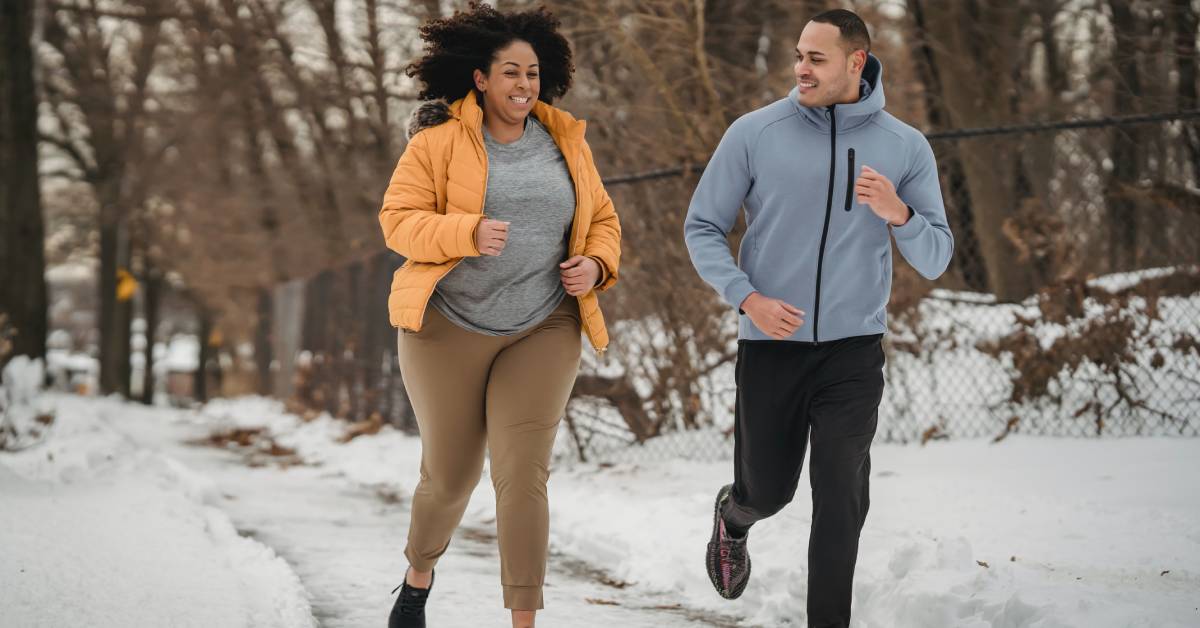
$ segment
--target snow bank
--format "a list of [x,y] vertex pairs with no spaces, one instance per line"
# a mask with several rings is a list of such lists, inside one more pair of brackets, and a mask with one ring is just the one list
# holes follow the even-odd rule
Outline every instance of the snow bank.
[[11,359],[0,374],[0,452],[20,450],[34,445],[46,436],[53,419],[53,408],[40,395],[45,375],[42,359],[32,359],[22,354]]
[[288,628],[315,625],[306,593],[290,567],[269,548],[239,535],[227,515],[211,505],[217,497],[208,481],[161,454],[139,449],[106,424],[105,414],[122,411],[119,402],[56,396],[58,416],[53,437],[38,447],[0,457],[0,491],[5,505],[0,511],[0,544],[5,548],[0,577],[0,600],[5,626],[231,626]]
[[[1200,470],[1199,444],[1194,439],[1098,441],[1016,438],[996,446],[977,441],[937,443],[924,448],[877,444],[873,450],[872,509],[863,535],[856,578],[854,610],[856,627],[932,628],[1014,626],[1191,626],[1200,623],[1195,594],[1200,588],[1200,497],[1189,484]],[[604,567],[617,579],[678,593],[686,605],[742,614],[750,625],[805,625],[807,535],[811,519],[806,470],[794,503],[753,530],[749,546],[754,563],[751,583],[742,599],[732,603],[718,599],[704,575],[702,555],[710,533],[712,500],[717,488],[732,479],[729,463],[672,462],[608,467],[584,466],[557,473],[552,480],[552,532],[556,549]]]
[[[999,444],[976,441],[934,442],[925,447],[879,444],[873,448],[872,507],[862,540],[855,591],[855,628],[1062,627],[1192,626],[1200,624],[1196,593],[1200,586],[1200,495],[1190,484],[1200,473],[1200,441],[1189,439],[1078,440],[1014,436]],[[677,597],[683,606],[743,616],[745,626],[805,625],[807,538],[811,514],[805,469],[796,501],[775,517],[755,526],[750,543],[755,569],[745,596],[736,602],[723,601],[711,590],[701,560],[710,532],[712,500],[717,487],[732,480],[731,462],[674,459],[642,464],[586,465],[555,469],[550,481],[552,550],[600,568],[610,577]],[[419,440],[385,427],[378,435],[337,443],[346,426],[325,416],[305,424],[274,401],[253,398],[209,403],[199,418],[216,426],[267,426],[278,442],[297,448],[303,457],[353,481],[409,495],[417,479]],[[486,476],[472,497],[467,520],[486,521],[494,516],[494,495]]]

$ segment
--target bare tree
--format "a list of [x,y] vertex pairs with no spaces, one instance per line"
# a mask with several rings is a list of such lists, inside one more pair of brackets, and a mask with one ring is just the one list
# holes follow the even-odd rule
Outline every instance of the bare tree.
[[38,100],[34,82],[33,25],[33,0],[14,0],[4,2],[0,12],[0,314],[7,314],[7,322],[16,330],[11,352],[0,356],[0,368],[11,355],[26,355],[36,358],[45,356],[47,325],[47,291],[44,276],[43,221],[38,168],[37,131]]
[[143,169],[157,159],[147,142],[147,87],[161,39],[164,3],[159,1],[132,6],[119,3],[105,9],[93,4],[53,4],[46,25],[45,40],[49,47],[43,84],[56,127],[41,137],[71,161],[80,179],[92,187],[100,208],[100,259],[98,285],[100,308],[100,391],[129,393],[129,345],[132,299],[118,299],[118,271],[131,268],[133,248],[129,226],[130,215],[144,203],[149,173]]

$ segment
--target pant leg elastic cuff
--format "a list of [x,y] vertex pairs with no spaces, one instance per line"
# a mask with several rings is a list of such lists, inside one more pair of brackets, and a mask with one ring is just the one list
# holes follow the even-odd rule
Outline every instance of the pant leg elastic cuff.
[[435,567],[437,560],[436,558],[429,559],[418,556],[411,546],[405,548],[404,554],[408,561],[410,566],[416,571],[423,572],[429,572]]
[[542,592],[542,586],[517,586],[503,585],[503,595],[505,608],[512,610],[539,610],[544,608]]

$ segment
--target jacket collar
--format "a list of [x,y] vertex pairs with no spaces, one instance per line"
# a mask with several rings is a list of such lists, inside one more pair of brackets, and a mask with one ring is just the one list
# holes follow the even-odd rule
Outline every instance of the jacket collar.
[[[483,111],[477,100],[476,94],[473,89],[466,96],[451,103],[438,99],[424,102],[415,110],[410,118],[407,129],[407,137],[410,139],[422,130],[439,125],[451,119],[457,119],[466,127],[482,135]],[[535,102],[532,113],[542,124],[560,146],[581,143],[586,131],[586,122],[577,119],[567,112],[539,100]]]
[[838,131],[848,130],[865,124],[874,115],[884,108],[885,100],[882,78],[882,63],[873,55],[869,54],[860,83],[860,97],[857,102],[836,105],[832,114],[829,107],[814,108],[801,105],[798,99],[798,88],[793,88],[789,93],[788,98],[807,123],[811,124],[821,131],[827,133],[831,130],[831,118],[835,118]]

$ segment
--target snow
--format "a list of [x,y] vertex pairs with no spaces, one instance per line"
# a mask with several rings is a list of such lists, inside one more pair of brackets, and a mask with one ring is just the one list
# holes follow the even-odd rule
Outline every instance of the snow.
[[[1094,400],[1111,409],[1102,414],[1107,435],[1160,435],[1195,434],[1200,405],[1194,374],[1200,371],[1200,354],[1171,346],[1180,338],[1200,336],[1200,294],[1164,295],[1151,304],[1145,297],[1132,296],[1122,305],[1110,304],[1091,296],[1083,301],[1083,315],[1061,323],[1044,318],[1035,296],[1019,304],[989,303],[987,299],[943,290],[920,303],[914,329],[902,321],[893,321],[892,342],[920,343],[917,352],[892,351],[886,369],[887,386],[881,409],[880,436],[886,441],[913,442],[934,425],[950,437],[990,437],[1002,432],[1009,417],[1020,417],[1018,432],[1049,436],[1094,436],[1096,416],[1091,412],[1075,414]],[[980,348],[1018,330],[1017,316],[1032,321],[1029,330],[1044,351],[1063,338],[1077,340],[1085,327],[1118,319],[1131,323],[1130,349],[1136,360],[1115,376],[1085,360],[1075,372],[1061,371],[1054,376],[1044,397],[1012,403],[1014,369],[1008,355],[997,360]],[[1108,275],[1088,280],[1088,286],[1113,293],[1134,287],[1141,282],[1177,274],[1196,274],[1196,268],[1183,266]],[[1117,383],[1145,402],[1144,408],[1118,402]],[[1153,367],[1157,355],[1164,363]]]
[[1088,280],[1088,285],[1094,287],[1103,289],[1113,293],[1136,286],[1146,280],[1162,278],[1177,274],[1195,274],[1200,273],[1200,267],[1192,266],[1172,266],[1109,274]]
[[5,407],[28,405],[32,403],[42,385],[45,370],[41,359],[32,359],[24,355],[19,355],[10,360],[0,375],[0,384],[5,394]]
[[[924,447],[877,444],[873,449],[872,506],[862,539],[856,579],[854,625],[936,628],[943,626],[1182,626],[1200,623],[1200,526],[1200,496],[1190,484],[1200,471],[1200,442],[1184,439],[1086,441],[1018,437],[994,445],[979,441],[936,442]],[[718,487],[732,480],[731,463],[666,462],[608,467],[583,466],[556,474],[552,481],[553,535],[561,550],[609,566],[613,577],[677,592],[684,603],[704,608],[725,608],[748,618],[749,625],[803,625],[806,572],[805,561],[811,506],[802,487],[793,505],[753,529],[749,546],[754,563],[751,583],[742,599],[730,604],[716,598],[702,572],[702,552],[710,533],[712,500]],[[807,485],[807,469],[799,484]]]
[[[1200,294],[1167,294],[1152,302],[1132,295],[1120,309],[1093,294],[1084,301],[1084,314],[1063,324],[1044,318],[1035,295],[1020,303],[998,303],[993,295],[935,288],[910,317],[892,316],[886,342],[889,349],[877,442],[919,442],[930,429],[951,438],[991,438],[1005,432],[1010,417],[1020,417],[1015,432],[1043,436],[1095,436],[1097,423],[1094,412],[1076,413],[1096,399],[1108,410],[1103,413],[1105,435],[1172,436],[1199,433],[1200,402],[1194,375],[1200,372],[1200,354],[1172,346],[1178,339],[1200,336]],[[1010,355],[993,356],[981,349],[1021,328],[1017,317],[1032,321],[1029,331],[1044,350],[1066,336],[1077,341],[1082,329],[1117,317],[1132,323],[1131,353],[1136,359],[1117,374],[1103,372],[1086,359],[1076,372],[1057,372],[1044,396],[1021,403],[1011,402],[1015,372]],[[644,449],[711,458],[725,445],[720,432],[732,426],[735,395],[732,362],[708,372],[697,384],[700,420],[715,429],[688,438],[689,450],[664,441],[629,450],[629,431],[610,404],[590,399],[574,399],[570,408],[591,459],[613,461],[657,458],[657,452],[639,455]],[[653,389],[651,371],[661,358],[648,349],[667,338],[660,325],[649,319],[615,323],[613,334],[628,354],[619,362],[611,358],[598,373],[612,377],[621,376],[621,364],[630,365],[630,378],[641,393]],[[1196,267],[1187,265],[1100,276],[1088,280],[1089,287],[1114,294],[1145,281],[1200,273]],[[1118,384],[1146,403],[1142,407],[1119,401]],[[723,321],[731,338],[736,335],[736,318],[731,311]],[[560,444],[556,456],[573,457],[574,443]],[[691,401],[673,400],[674,409]]]
[[270,548],[239,535],[226,513],[210,505],[215,497],[208,482],[171,458],[133,446],[125,435],[109,426],[106,402],[54,396],[57,417],[51,439],[37,447],[0,457],[0,489],[5,507],[0,510],[0,543],[4,548],[4,560],[0,565],[0,605],[5,626],[255,626],[288,628],[314,625],[307,597],[296,575]]
[[[382,623],[399,572],[408,498],[417,480],[420,440],[389,428],[342,443],[348,425],[324,415],[307,421],[291,414],[277,401],[253,397],[210,402],[198,412],[58,395],[50,396],[57,418],[48,441],[19,453],[0,455],[0,547],[0,601],[6,625],[197,626],[305,626],[368,626]],[[1200,493],[1191,486],[1200,473],[1200,439],[1036,439],[1017,434],[997,444],[976,440],[935,441],[923,446],[878,443],[873,447],[872,504],[860,547],[854,599],[854,628],[1194,626],[1200,624]],[[556,465],[550,480],[552,551],[544,626],[799,626],[805,624],[806,550],[811,510],[803,476],[795,503],[753,529],[749,545],[755,568],[745,596],[731,603],[718,597],[705,577],[701,559],[710,532],[712,495],[733,476],[730,460],[664,458],[655,462]],[[446,625],[502,625],[494,537],[494,496],[485,470],[456,539],[438,571],[441,589],[430,602]],[[262,427],[278,445],[296,450],[286,466],[243,450],[188,446],[183,441],[233,427]],[[719,439],[720,434],[677,435],[676,449]]]
[[68,262],[48,267],[45,273],[46,280],[51,283],[61,283],[84,282],[91,281],[95,279],[96,272],[94,267],[95,263],[85,262]]
[[156,351],[156,362],[169,371],[176,372],[193,372],[198,368],[199,352],[200,348],[198,339],[194,335],[186,334],[179,334],[172,337],[169,342],[165,354],[160,358]]
[[36,444],[44,435],[47,427],[41,422],[52,413],[39,395],[45,376],[45,370],[42,359],[32,359],[22,354],[11,359],[0,374],[0,450],[16,451]]
[[[866,627],[1063,626],[1188,626],[1200,623],[1200,494],[1190,485],[1200,473],[1200,440],[1159,438],[1089,440],[1015,436],[997,444],[975,440],[932,442],[926,447],[877,443],[873,449],[872,508],[863,536],[855,588],[855,627]],[[780,514],[755,526],[750,544],[755,567],[752,582],[742,599],[731,603],[716,597],[703,571],[701,558],[710,533],[712,499],[718,487],[732,480],[731,462],[667,459],[654,462],[556,467],[550,481],[552,547],[557,553],[600,568],[611,579],[661,593],[688,608],[740,616],[747,626],[804,625],[807,532],[812,511],[804,492]],[[203,415],[221,425],[264,426],[302,456],[359,483],[409,494],[416,481],[418,440],[389,429],[339,445],[344,426],[324,417],[308,423],[285,414],[276,402],[251,398],[208,404]],[[484,478],[471,500],[466,521],[489,521],[494,515],[490,483]],[[679,435],[678,448],[706,434]]]

